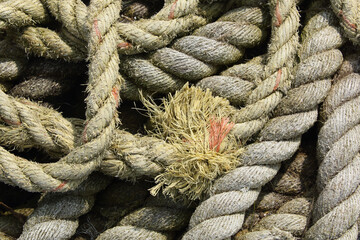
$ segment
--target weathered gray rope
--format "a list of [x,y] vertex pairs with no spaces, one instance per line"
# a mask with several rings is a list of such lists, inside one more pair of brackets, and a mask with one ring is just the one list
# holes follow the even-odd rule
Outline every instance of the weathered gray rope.
[[[307,220],[310,214],[311,202],[310,200],[305,198],[299,197],[287,202],[277,210],[275,214],[271,214],[263,218],[253,227],[252,232],[240,236],[236,239],[242,240],[259,239],[267,235],[275,237],[280,237],[284,235],[287,237],[285,239],[296,239],[292,236],[300,237],[303,233],[307,224]],[[276,235],[276,230],[280,231]],[[286,236],[284,232],[288,232],[287,236]]]
[[[282,168],[273,180],[266,186],[275,192],[263,193],[267,189],[264,189],[257,202],[254,204],[255,212],[252,212],[251,207],[248,211],[250,213],[245,220],[243,230],[236,234],[236,238],[243,239],[250,239],[261,236],[265,232],[270,232],[275,229],[288,232],[294,236],[299,237],[303,235],[311,217],[311,211],[314,194],[314,180],[316,164],[316,159],[310,151],[310,147],[306,147],[308,150],[301,150],[289,161],[282,165]],[[308,142],[305,146],[301,145],[300,149],[306,146],[311,146]]]
[[147,189],[150,185],[145,182],[138,182],[135,184],[130,182],[118,181],[114,181],[103,191],[99,192],[96,196],[96,200],[94,206],[91,211],[82,217],[85,221],[80,220],[80,224],[77,230],[76,236],[82,236],[86,238],[95,239],[99,234],[107,229],[114,227],[118,223],[121,218],[137,209],[142,207],[149,195],[149,193]]
[[[293,154],[297,149],[299,142],[299,137],[313,125],[317,118],[317,105],[324,99],[329,88],[325,89],[318,87],[311,91],[307,90],[309,86],[303,85],[308,82],[317,81],[309,84],[317,84],[321,80],[334,74],[342,61],[342,55],[337,55],[340,59],[334,64],[333,59],[328,57],[321,61],[318,61],[316,54],[314,58],[317,62],[310,63],[311,56],[302,60],[297,68],[293,85],[295,88],[289,91],[287,96],[283,99],[275,110],[274,118],[269,121],[261,131],[258,138],[261,142],[248,145],[247,150],[243,156],[245,166],[232,171],[215,181],[210,198],[201,203],[194,213],[190,221],[189,230],[182,239],[223,239],[232,235],[241,228],[244,216],[244,211],[256,200],[260,187],[262,186],[277,174],[280,162]],[[306,49],[306,43],[316,39],[310,38],[304,39],[300,53]],[[314,25],[309,25],[308,30],[320,25],[315,19],[309,22],[314,22]],[[301,106],[298,99],[311,99],[311,101],[301,101]],[[320,62],[329,68],[323,68],[319,67]],[[342,40],[337,45],[329,47],[330,49],[341,45]],[[272,145],[274,144],[278,144],[278,150]],[[325,19],[320,13],[318,17]],[[272,150],[274,155],[268,156]],[[276,8],[276,2],[272,4]]]
[[[279,102],[282,96],[282,92],[286,92],[289,87],[289,78],[290,76],[289,67],[291,70],[293,61],[298,45],[298,38],[297,31],[299,24],[299,15],[293,2],[277,2],[275,7],[274,20],[271,41],[269,46],[267,63],[265,68],[261,69],[261,62],[255,62],[251,61],[246,64],[236,65],[226,71],[220,76],[206,78],[200,81],[199,85],[204,88],[214,89],[215,93],[219,93],[219,88],[232,89],[232,91],[226,93],[222,90],[222,94],[226,94],[231,99],[238,104],[246,106],[239,111],[242,111],[244,121],[256,119],[263,114],[268,115],[276,106]],[[254,78],[248,77],[248,71],[252,72],[257,69],[266,71],[261,77],[256,74]],[[243,76],[241,72],[244,72],[244,78],[248,79],[255,82],[251,84],[246,81],[242,80]],[[226,81],[226,87],[223,86]]]
[[4,1],[0,2],[0,30],[5,30],[9,27],[13,28],[32,25],[43,23],[48,19],[48,15],[46,10],[40,0],[14,0],[12,1]]
[[50,193],[44,196],[40,201],[38,206],[35,210],[29,217],[24,226],[23,231],[19,239],[29,240],[48,239],[69,239],[75,232],[78,226],[78,217],[90,211],[94,203],[94,195],[106,187],[110,182],[109,178],[97,174],[93,174],[76,189],[65,194]]
[[353,43],[358,44],[360,43],[360,16],[359,18],[360,10],[360,4],[358,1],[354,0],[331,0],[331,5],[334,12],[338,17],[340,21],[340,23],[345,33],[345,34]]
[[307,232],[306,239],[357,239],[358,233],[358,229],[357,220],[360,214],[359,201],[360,195],[359,188],[360,184],[359,177],[359,153],[358,132],[360,119],[357,111],[360,91],[359,93],[360,75],[353,73],[338,80],[332,87],[324,104],[324,119],[326,120],[319,133],[317,150],[320,163],[317,181],[317,186],[320,193],[313,210],[313,225]]
[[263,29],[267,22],[266,12],[262,9],[258,7],[246,7],[246,6],[228,12],[217,21],[206,25],[196,30],[193,35],[189,36],[183,37],[175,41],[171,48],[163,48],[156,51],[147,58],[134,57],[130,57],[124,60],[120,66],[122,71],[132,80],[134,84],[148,92],[168,93],[180,89],[184,84],[185,80],[195,82],[216,72],[219,66],[236,62],[243,56],[244,48],[248,48],[257,45],[261,41],[264,34]]
[[119,239],[169,239],[171,236],[171,232],[182,230],[187,224],[191,215],[191,211],[184,205],[180,203],[176,203],[162,196],[158,197],[151,197],[147,201],[144,207],[138,209],[124,217],[115,227],[107,230],[103,233],[99,235],[98,240]]

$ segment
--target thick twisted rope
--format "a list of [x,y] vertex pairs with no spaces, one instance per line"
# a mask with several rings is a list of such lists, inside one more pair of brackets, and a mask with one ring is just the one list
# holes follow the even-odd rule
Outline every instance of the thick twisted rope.
[[116,227],[108,229],[104,233],[100,234],[97,240],[118,239],[170,239],[172,232],[181,230],[186,227],[187,224],[191,215],[191,211],[184,205],[180,203],[176,203],[162,196],[158,197],[152,197],[151,195],[148,199],[144,207],[138,209],[124,217],[117,225]]
[[[58,112],[23,99],[16,99],[2,93],[3,101],[3,108],[1,114],[3,121],[0,125],[0,143],[5,147],[21,149],[37,148],[45,151],[52,157],[59,157],[69,153],[79,144],[83,137],[82,132],[83,120],[77,119],[65,119]],[[114,140],[107,150],[101,163],[100,170],[108,175],[126,179],[133,179],[145,176],[154,177],[163,171],[164,167],[170,165],[174,158],[175,148],[162,140],[150,137],[140,137],[117,129],[113,134]],[[63,185],[54,174],[60,168],[65,168],[62,162],[44,164],[40,164],[15,156],[2,148],[1,156],[8,161],[2,163],[2,180],[30,191],[66,191],[69,187]],[[260,130],[266,121],[266,118],[242,123],[237,123],[233,126],[232,133],[239,139],[244,141]],[[81,163],[74,169],[75,165],[63,170],[71,175],[81,168]],[[16,174],[11,174],[10,167],[16,168]],[[73,181],[68,178],[67,185]],[[32,171],[35,167],[39,171]],[[63,187],[58,189],[59,184]]]
[[[200,204],[194,213],[190,221],[189,230],[182,239],[222,239],[231,236],[241,228],[244,216],[244,211],[253,204],[257,197],[259,192],[259,188],[275,176],[279,168],[279,163],[295,152],[299,143],[299,137],[313,125],[317,118],[317,112],[316,107],[325,97],[328,89],[318,88],[308,88],[304,84],[311,81],[321,82],[320,80],[334,74],[341,63],[342,59],[341,54],[336,66],[331,58],[326,58],[320,62],[315,54],[314,63],[308,64],[311,59],[306,59],[299,63],[295,77],[294,84],[295,88],[289,91],[287,96],[283,99],[275,110],[275,117],[269,121],[261,131],[258,138],[260,142],[248,145],[247,150],[243,156],[245,166],[232,171],[215,181],[210,198]],[[303,39],[302,51],[299,52],[304,52],[307,41],[314,40],[311,38]],[[276,9],[282,5],[274,1],[272,6]],[[328,66],[328,68],[320,68],[319,63]],[[299,99],[310,99],[299,104]],[[269,156],[271,150],[274,155]],[[278,20],[277,14],[273,16]],[[341,40],[337,46],[341,46]],[[316,23],[313,25],[317,26],[320,24]],[[222,232],[217,230],[222,228]]]
[[0,30],[5,30],[10,27],[15,28],[32,25],[43,23],[48,19],[47,12],[40,0],[14,0],[10,1],[6,1],[0,2]]
[[24,49],[28,54],[34,54],[32,55],[53,59],[62,59],[70,61],[79,61],[83,60],[86,56],[86,52],[84,44],[74,37],[67,33],[65,29],[59,32],[54,31],[47,28],[39,27],[27,27],[22,31],[16,39],[18,45]]
[[[244,48],[253,47],[260,43],[264,34],[264,30],[267,21],[266,12],[262,9],[258,7],[242,7],[229,12],[221,17],[218,21],[206,25],[195,31],[193,35],[189,36],[183,37],[175,41],[171,48],[163,48],[156,51],[147,58],[134,57],[130,57],[123,61],[121,65],[121,70],[134,82],[126,85],[134,84],[141,87],[147,92],[154,92],[165,93],[172,92],[181,88],[184,84],[185,80],[195,82],[216,72],[219,66],[236,62],[244,55]],[[135,89],[130,86],[130,90]]]
[[29,62],[28,68],[24,73],[25,80],[15,85],[9,92],[10,95],[20,97],[27,98],[31,100],[45,100],[53,102],[56,99],[69,92],[76,87],[76,80],[84,74],[85,70],[85,64],[68,63],[61,61],[56,61],[40,59],[36,59]]
[[340,21],[340,25],[341,25],[345,33],[345,34],[353,43],[358,44],[360,43],[360,4],[358,1],[354,0],[331,0],[331,5],[334,12],[338,17]]
[[[3,146],[14,147],[18,149],[38,148],[48,152],[51,157],[57,157],[68,154],[78,146],[82,140],[83,119],[65,119],[57,112],[26,100],[17,100],[0,92],[2,102],[0,114],[4,123],[0,124],[0,141]],[[100,167],[101,171],[109,175],[125,179],[132,179],[144,176],[156,176],[173,160],[172,155],[175,151],[172,146],[159,139],[148,137],[139,137],[123,131],[117,130],[112,133],[114,140],[106,152]],[[67,167],[62,161],[53,163],[40,164],[15,156],[1,147],[1,158],[0,179],[5,182],[30,191],[68,191],[78,182],[71,175],[83,174],[82,171],[87,172],[92,168],[93,164],[72,163]]]
[[360,166],[358,134],[360,117],[357,110],[359,101],[359,93],[360,75],[353,73],[338,80],[332,87],[324,104],[324,119],[326,120],[319,133],[317,150],[320,163],[317,179],[317,186],[320,193],[313,210],[313,225],[307,232],[306,239],[357,239],[358,233],[358,227],[357,220],[360,214],[359,202],[360,194],[359,188],[360,184],[359,174]]
[[[155,15],[150,19],[144,19],[137,21],[128,23],[118,22],[117,24],[118,33],[121,38],[118,43],[118,47],[119,53],[131,54],[154,50],[165,46],[171,42],[177,35],[185,33],[206,23],[206,19],[200,16],[195,15],[201,7],[198,0],[181,0],[179,1],[166,1],[164,7]],[[45,0],[46,4],[52,15],[64,25],[70,33],[80,39],[85,40],[87,35],[86,18],[88,10],[85,4],[80,0],[70,0],[66,1],[54,0]]]
[[94,203],[94,195],[106,187],[110,183],[110,179],[99,174],[93,174],[75,190],[62,195],[55,193],[45,195],[41,200],[38,206],[35,210],[29,217],[24,226],[23,231],[19,239],[29,240],[46,239],[69,239],[75,232],[78,226],[78,222],[77,218],[90,211]]

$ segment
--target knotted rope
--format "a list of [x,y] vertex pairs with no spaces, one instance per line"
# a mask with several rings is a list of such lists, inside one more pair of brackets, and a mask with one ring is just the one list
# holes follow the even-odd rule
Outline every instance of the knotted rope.
[[306,232],[306,239],[357,239],[358,233],[358,227],[357,220],[360,214],[359,207],[359,200],[360,196],[359,187],[360,182],[358,172],[360,171],[359,162],[358,124],[360,120],[358,110],[360,76],[354,72],[338,79],[332,87],[324,103],[323,110],[323,117],[325,121],[319,133],[317,149],[320,164],[317,179],[317,184],[319,195],[314,207],[313,214],[313,226]]

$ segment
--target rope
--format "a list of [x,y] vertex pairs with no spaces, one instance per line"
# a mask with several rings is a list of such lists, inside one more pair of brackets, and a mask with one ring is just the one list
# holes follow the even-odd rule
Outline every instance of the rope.
[[[184,84],[186,80],[194,82],[211,75],[217,71],[219,66],[234,63],[240,59],[244,53],[244,48],[254,47],[259,44],[265,34],[263,29],[267,22],[266,12],[258,7],[241,7],[227,13],[221,17],[216,22],[208,24],[196,30],[193,35],[189,36],[183,37],[175,41],[171,48],[163,48],[156,51],[146,58],[136,57],[129,57],[122,62],[120,68],[133,82],[132,83],[150,93],[164,93],[173,92],[181,88]],[[133,100],[139,97],[137,96],[132,95]],[[132,94],[127,93],[123,93],[127,96]],[[129,88],[133,93],[133,87]]]
[[82,217],[83,221],[80,220],[80,224],[74,237],[80,236],[87,238],[94,239],[102,232],[107,229],[114,227],[122,217],[143,206],[146,199],[149,195],[147,188],[150,185],[145,182],[137,182],[136,184],[120,181],[113,181],[105,190],[98,193],[96,197],[96,201],[94,206],[91,211]]
[[346,36],[350,39],[353,43],[358,44],[360,43],[360,36],[359,32],[360,24],[360,19],[359,15],[360,11],[360,4],[358,1],[354,0],[331,0],[331,6],[334,12],[338,17],[340,21],[340,24],[344,31]]
[[[201,7],[198,0],[181,0],[177,1],[166,1],[164,7],[155,15],[150,19],[142,19],[138,21],[128,23],[116,22],[116,27],[121,38],[118,42],[118,49],[120,54],[134,54],[157,49],[165,46],[171,42],[178,35],[183,34],[206,23],[204,18],[195,14]],[[45,0],[47,6],[52,15],[63,24],[68,31],[79,39],[85,40],[87,36],[86,19],[88,10],[85,4],[79,0],[69,0],[65,1],[59,0]]]
[[86,55],[86,51],[84,48],[83,43],[73,37],[69,36],[64,30],[64,29],[60,32],[56,32],[47,28],[39,27],[28,27],[23,29],[23,30],[16,39],[19,46],[24,49],[26,53],[41,57],[53,59],[58,59],[60,58],[69,61],[80,61],[84,59]]
[[[325,98],[328,89],[318,87],[311,91],[308,87],[335,73],[342,61],[342,56],[337,55],[339,59],[335,63],[333,58],[320,58],[316,55],[304,58],[307,42],[314,39],[303,39],[300,57],[301,61],[297,68],[293,85],[295,88],[289,91],[287,96],[282,99],[274,112],[274,118],[270,119],[260,133],[258,138],[260,142],[248,145],[244,154],[241,156],[245,165],[232,171],[215,181],[210,198],[201,203],[191,218],[188,231],[182,239],[221,239],[232,236],[242,227],[245,210],[253,204],[257,197],[261,187],[275,176],[279,168],[279,163],[289,158],[298,149],[299,137],[313,125],[317,118],[317,111],[315,107]],[[275,9],[274,19],[275,23],[284,18],[280,16],[285,15],[281,9],[283,3],[277,2],[272,2],[271,9]],[[298,99],[311,99],[311,101],[301,101],[300,105]],[[314,26],[319,26],[319,23],[314,23]],[[296,9],[294,2],[291,6]],[[310,63],[313,59],[318,61]],[[290,12],[290,7],[286,8]],[[287,23],[285,19],[282,23]],[[286,36],[290,35],[282,33]]]
[[252,239],[256,237],[260,240],[263,234],[270,234],[275,229],[287,232],[294,236],[299,237],[303,236],[311,216],[312,201],[314,194],[313,190],[316,166],[315,156],[309,153],[311,142],[306,145],[299,148],[306,147],[306,150],[300,150],[290,162],[285,162],[277,175],[264,189],[264,191],[270,188],[273,192],[260,194],[258,200],[254,205],[255,211],[253,212],[249,209],[250,213],[245,220],[243,226],[243,230],[236,234],[236,239]]
[[11,1],[6,1],[0,2],[0,31],[5,30],[10,27],[15,28],[32,25],[39,24],[46,22],[48,18],[47,12],[40,0],[13,0]]
[[[4,146],[14,147],[20,150],[32,148],[38,148],[46,151],[52,158],[63,156],[72,152],[82,139],[83,120],[77,119],[65,119],[58,112],[23,99],[17,100],[0,92],[1,105],[0,114],[4,122],[0,127],[0,143]],[[100,167],[101,171],[109,175],[125,179],[134,179],[144,175],[153,177],[159,174],[165,166],[169,165],[173,159],[174,147],[157,138],[135,136],[119,129],[112,133],[114,140],[106,152]],[[93,163],[66,164],[60,160],[54,163],[39,164],[13,155],[1,147],[0,154],[2,159],[0,176],[1,180],[29,191],[56,191],[65,192],[76,186],[78,180],[73,176],[82,176],[93,167]]]
[[104,233],[100,234],[97,240],[118,239],[169,239],[172,233],[170,232],[178,231],[186,227],[186,226],[192,213],[181,203],[176,203],[163,197],[152,197],[151,195],[148,199],[144,207],[138,209],[124,217],[117,225],[116,227],[108,229]]
[[359,115],[356,110],[359,99],[359,92],[357,86],[360,82],[360,76],[354,72],[338,79],[332,87],[324,103],[323,116],[325,121],[319,133],[317,149],[320,164],[317,179],[317,184],[319,195],[314,207],[313,214],[313,225],[308,231],[305,239],[357,239],[358,233],[358,227],[357,220],[360,214],[358,204],[359,200],[359,185],[360,183],[357,172],[359,171],[359,147],[357,133],[359,125]]
[[45,195],[40,201],[37,207],[27,220],[24,226],[22,234],[18,239],[20,240],[55,239],[69,239],[75,232],[78,226],[78,222],[77,218],[90,211],[94,203],[94,195],[106,187],[110,183],[110,179],[100,175],[101,174],[93,174],[76,189],[65,194],[61,194],[54,193]]
[[27,69],[23,75],[25,80],[13,86],[9,92],[10,95],[20,97],[27,98],[33,100],[45,100],[52,103],[60,98],[60,96],[69,92],[76,87],[76,79],[82,76],[85,71],[85,64],[68,63],[61,61],[56,61],[37,59],[36,60],[30,61]]
[[[119,100],[118,91],[118,66],[119,60],[116,45],[116,30],[113,24],[118,18],[117,14],[120,10],[120,2],[106,3],[95,2],[89,5],[91,15],[89,16],[91,24],[89,47],[90,58],[88,91],[85,127],[82,134],[82,145],[74,149],[67,155],[54,164],[46,164],[42,167],[15,156],[14,156],[1,147],[0,151],[3,156],[2,165],[8,165],[2,168],[2,177],[6,173],[4,181],[8,183],[12,182],[21,187],[31,191],[51,191],[55,190],[66,191],[73,189],[80,183],[98,166],[99,166],[105,150],[109,146],[112,135],[115,128],[116,116],[116,109]],[[20,104],[16,105],[17,110],[10,105],[18,102],[12,101],[6,94],[0,92],[1,109],[0,110],[2,119],[10,125],[20,125],[24,120],[29,128],[33,128],[32,138],[36,139],[40,143],[45,136],[46,142],[53,142],[44,128],[36,118],[33,122],[30,116],[26,116],[26,112],[32,111]],[[47,150],[51,151],[56,148],[54,143],[47,146]],[[24,169],[29,169],[29,175],[24,175]],[[20,120],[18,114],[23,115]],[[39,134],[40,132],[45,133],[45,135]]]

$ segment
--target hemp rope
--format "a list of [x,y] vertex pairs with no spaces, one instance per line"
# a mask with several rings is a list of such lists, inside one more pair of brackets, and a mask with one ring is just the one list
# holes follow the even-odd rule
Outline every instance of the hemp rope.
[[[184,235],[183,239],[223,239],[231,236],[241,228],[244,216],[243,212],[256,200],[260,187],[273,178],[276,174],[279,168],[279,164],[282,160],[286,160],[286,154],[292,155],[297,149],[299,142],[299,137],[313,125],[317,118],[317,112],[316,107],[325,97],[327,92],[320,88],[313,89],[311,82],[325,78],[332,75],[340,65],[342,61],[342,56],[338,55],[340,59],[335,64],[331,58],[320,59],[316,56],[310,59],[299,58],[304,60],[298,65],[293,85],[295,88],[289,91],[287,96],[283,99],[275,110],[275,117],[269,121],[261,131],[258,138],[261,142],[248,145],[247,150],[244,154],[244,163],[251,166],[240,167],[232,171],[215,181],[212,191],[212,196],[201,204],[195,211],[190,221],[188,232]],[[303,39],[302,49],[300,51],[302,57],[306,53],[306,42],[313,39],[309,39]],[[280,149],[272,147],[266,149],[265,145],[275,144],[285,144]],[[306,102],[297,99],[311,99]],[[270,151],[273,151],[274,155],[269,157]],[[324,65],[328,68],[321,68],[320,64]],[[277,4],[273,3],[274,9]],[[290,142],[293,146],[291,150]],[[262,166],[257,164],[267,164]],[[338,46],[342,44],[341,40]]]
[[47,12],[40,0],[12,0],[10,1],[4,1],[0,2],[0,31],[5,30],[10,27],[15,28],[32,25],[39,24],[46,22],[48,18]]
[[340,21],[340,25],[341,25],[345,33],[345,34],[353,43],[358,44],[360,43],[360,3],[356,0],[331,0],[331,5],[334,12],[338,17]]
[[118,223],[116,227],[111,228],[100,234],[97,240],[118,239],[169,239],[173,231],[179,231],[187,226],[191,213],[183,203],[176,203],[171,200],[161,196],[156,197],[150,196],[145,204],[145,206],[134,211],[123,218]]
[[[244,53],[244,48],[253,47],[260,43],[264,34],[263,28],[267,24],[265,11],[258,7],[248,7],[244,6],[228,12],[218,19],[218,21],[208,24],[198,29],[190,36],[186,36],[176,40],[171,48],[162,48],[149,55],[145,58],[137,57],[129,57],[120,64],[121,70],[134,82],[129,84],[131,93],[135,92],[131,86],[137,86],[137,88],[142,88],[147,92],[152,93],[156,92],[163,93],[173,92],[181,88],[184,84],[186,80],[194,82],[215,73],[221,65],[234,63],[240,59]],[[134,95],[133,93],[132,99],[138,99],[140,94]],[[124,95],[131,96],[131,94],[125,92],[128,89],[124,89]]]
[[90,211],[94,203],[94,195],[106,187],[110,183],[110,179],[99,174],[92,174],[76,190],[65,193],[64,194],[52,193],[43,196],[34,212],[30,215],[25,224],[21,236],[17,239],[21,240],[56,239],[69,239],[75,232],[78,226],[78,217]]
[[27,98],[33,100],[42,100],[54,102],[54,100],[76,88],[76,80],[84,74],[86,68],[85,64],[68,63],[61,61],[56,61],[40,59],[35,59],[29,62],[27,70],[23,74],[25,80],[12,87],[9,93],[12,96]]
[[320,163],[317,179],[317,184],[319,195],[314,207],[313,214],[313,225],[306,233],[306,239],[357,239],[358,233],[358,227],[357,220],[360,214],[359,201],[360,196],[359,187],[360,181],[358,172],[360,171],[359,165],[359,155],[358,130],[360,118],[357,110],[359,98],[359,94],[360,74],[352,73],[337,80],[331,89],[324,103],[323,110],[323,117],[325,121],[319,133],[317,148],[318,155],[318,159]]

